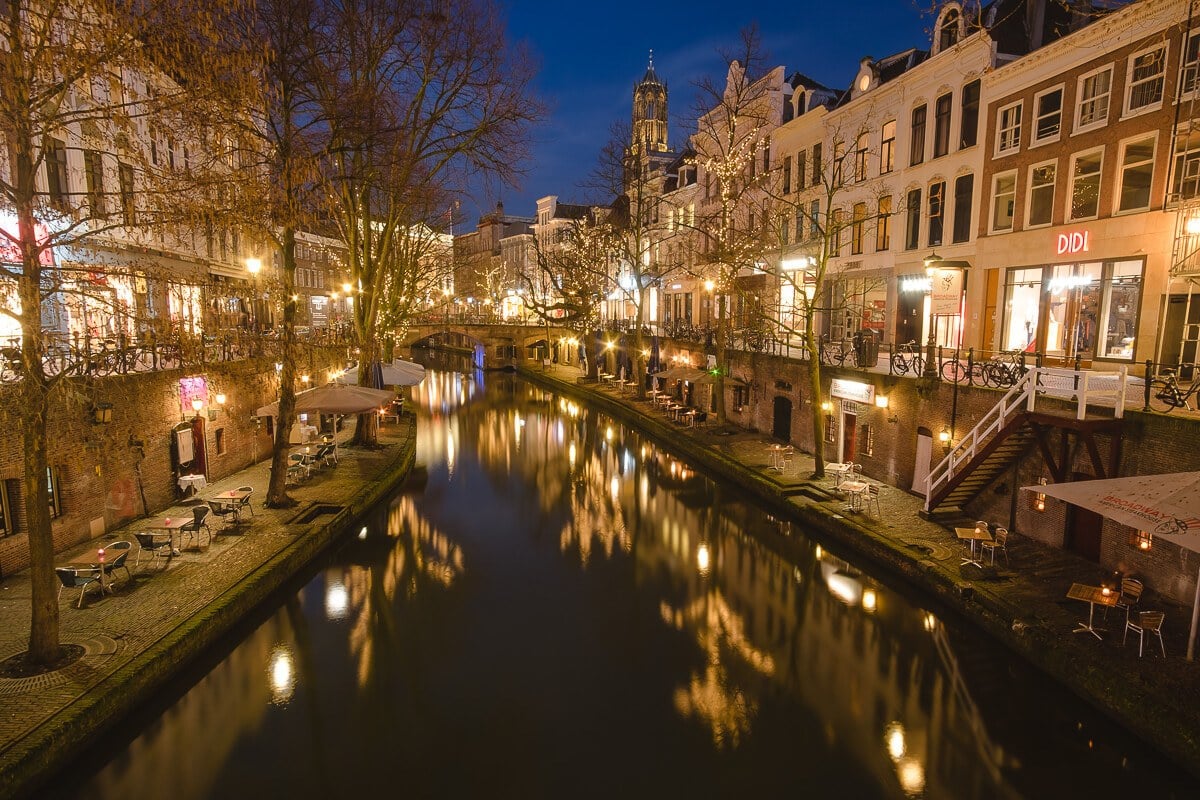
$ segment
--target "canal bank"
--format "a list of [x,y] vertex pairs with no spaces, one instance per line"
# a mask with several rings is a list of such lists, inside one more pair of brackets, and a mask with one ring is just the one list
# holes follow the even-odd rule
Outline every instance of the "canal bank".
[[578,370],[557,365],[549,369],[521,369],[521,374],[537,384],[582,401],[657,438],[684,457],[752,493],[774,513],[797,521],[837,547],[846,548],[918,586],[1133,732],[1200,776],[1200,710],[1192,700],[1200,689],[1200,668],[1182,658],[1190,610],[1163,598],[1144,597],[1141,607],[1166,610],[1165,638],[1169,659],[1149,654],[1138,659],[1136,644],[1121,647],[1123,616],[1112,614],[1111,631],[1103,641],[1071,633],[1088,606],[1064,597],[1072,582],[1095,584],[1109,575],[1093,563],[1018,535],[1010,539],[1010,563],[982,569],[961,565],[962,549],[951,531],[920,516],[921,499],[894,487],[882,487],[877,513],[846,512],[846,499],[834,493],[831,480],[811,481],[812,458],[801,453],[786,474],[769,468],[768,439],[761,434],[712,427],[683,427],[631,395],[582,380]]
[[[0,678],[0,798],[30,796],[48,778],[180,674],[270,596],[286,586],[345,532],[347,525],[401,485],[414,466],[416,418],[404,414],[398,423],[381,426],[378,448],[338,448],[338,465],[323,467],[289,490],[299,505],[287,510],[262,507],[270,466],[265,461],[209,485],[198,494],[201,501],[225,490],[252,486],[253,511],[227,530],[210,515],[213,538],[194,550],[188,545],[178,557],[160,560],[149,554],[127,577],[118,572],[113,593],[100,595],[90,591],[77,609],[78,590],[65,590],[60,605],[61,642],[81,646],[85,654],[72,664],[55,672],[24,678]],[[29,631],[30,593],[28,573],[18,573],[0,582],[0,662],[25,650]],[[63,564],[116,540],[133,541],[149,520],[143,518],[59,559]],[[195,499],[156,513],[152,519],[192,517]]]

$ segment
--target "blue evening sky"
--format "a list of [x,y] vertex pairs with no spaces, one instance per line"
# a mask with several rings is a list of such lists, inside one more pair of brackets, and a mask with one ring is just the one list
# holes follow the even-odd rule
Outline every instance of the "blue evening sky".
[[[726,0],[722,2],[669,0],[590,2],[567,0],[501,0],[508,5],[509,37],[528,42],[541,64],[535,87],[550,107],[548,120],[534,132],[531,160],[520,188],[505,187],[502,198],[507,213],[533,216],[537,197],[555,194],[564,202],[586,199],[581,185],[593,168],[614,122],[629,122],[632,88],[645,72],[649,50],[653,49],[656,72],[669,86],[670,144],[675,149],[694,128],[695,81],[701,78],[724,79],[720,49],[736,52],[741,28],[757,21],[769,64],[786,66],[787,75],[799,71],[833,88],[848,87],[863,56],[881,57],[912,47],[927,47],[931,18],[920,9],[932,5],[931,0],[863,0],[848,4],[807,0]],[[464,204],[467,228],[473,228],[479,209],[490,210],[498,197],[477,192],[473,203]]]

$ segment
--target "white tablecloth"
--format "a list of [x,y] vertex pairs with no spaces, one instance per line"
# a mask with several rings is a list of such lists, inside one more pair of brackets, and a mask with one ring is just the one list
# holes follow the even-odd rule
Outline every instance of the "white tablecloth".
[[178,480],[178,485],[181,491],[186,491],[190,486],[197,493],[205,488],[207,484],[206,479],[204,475],[183,475]]

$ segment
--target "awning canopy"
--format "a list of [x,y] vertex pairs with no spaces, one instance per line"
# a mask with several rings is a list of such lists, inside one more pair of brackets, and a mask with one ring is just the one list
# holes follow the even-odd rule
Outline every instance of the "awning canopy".
[[[392,391],[340,384],[327,384],[327,385],[296,394],[295,413],[355,414],[369,412],[380,408],[391,402],[396,397]],[[257,409],[256,416],[278,416],[280,405],[277,401]]]
[[[426,373],[425,367],[414,362],[397,359],[392,362],[381,364],[382,378],[382,384],[386,386],[413,386],[422,382]],[[359,384],[358,365],[347,370],[338,380],[344,383],[354,385]]]

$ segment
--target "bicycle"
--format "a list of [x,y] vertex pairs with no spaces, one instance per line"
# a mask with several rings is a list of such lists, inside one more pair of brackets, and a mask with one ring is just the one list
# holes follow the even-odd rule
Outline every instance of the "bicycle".
[[856,355],[853,348],[845,340],[833,341],[827,336],[823,336],[820,342],[820,359],[823,364],[834,366],[848,366],[857,366]]
[[956,357],[944,362],[941,367],[941,373],[943,380],[952,383],[961,383],[966,382],[972,385],[986,383],[985,365],[973,360],[962,361]]
[[1191,397],[1200,387],[1200,373],[1195,377],[1186,389],[1182,388],[1177,382],[1174,369],[1164,369],[1159,373],[1164,377],[1150,381],[1149,398],[1150,409],[1162,413],[1168,413],[1176,408],[1183,408],[1189,411],[1194,410],[1189,401]]
[[1024,364],[1021,350],[1010,350],[1001,355],[1008,357],[1006,361],[999,355],[983,366],[983,373],[985,382],[998,388],[1008,388],[1014,385],[1023,377],[1027,370]]
[[891,354],[890,365],[893,374],[903,375],[909,372],[918,376],[923,374],[925,363],[924,358],[920,355],[919,348],[915,340],[911,340],[906,343],[898,345],[896,350]]

